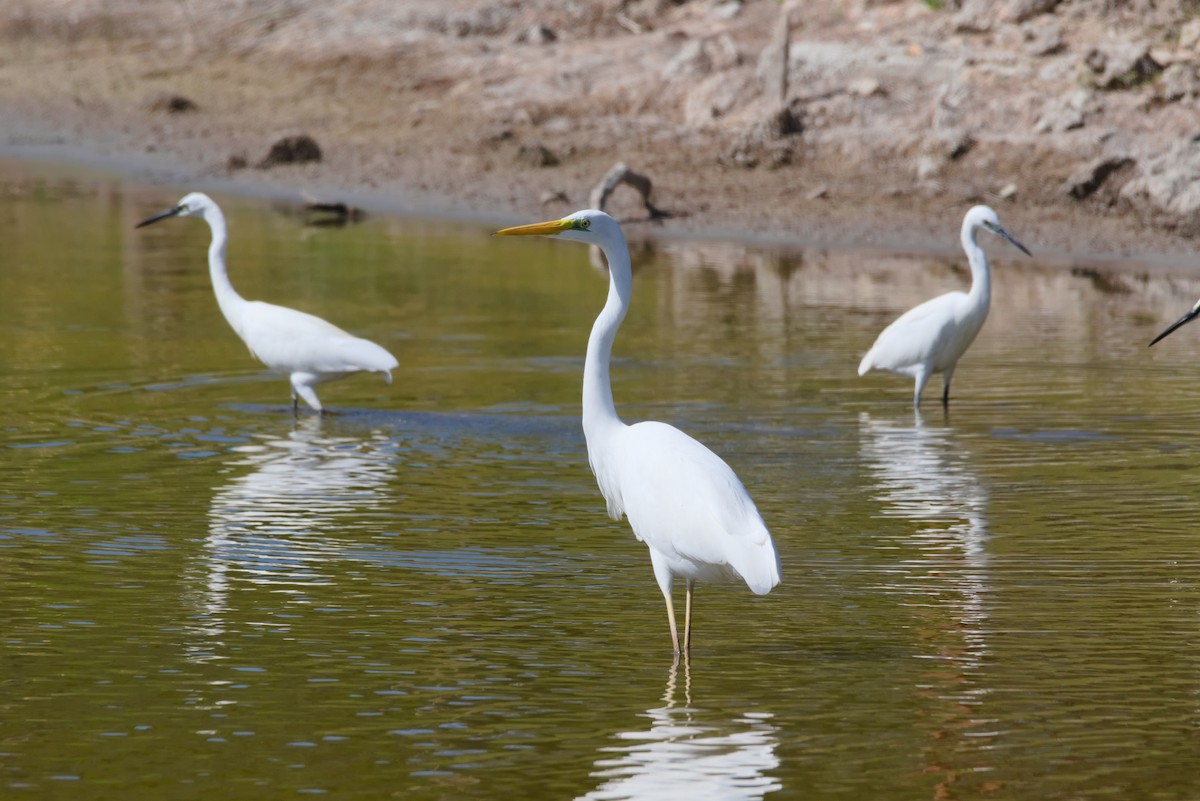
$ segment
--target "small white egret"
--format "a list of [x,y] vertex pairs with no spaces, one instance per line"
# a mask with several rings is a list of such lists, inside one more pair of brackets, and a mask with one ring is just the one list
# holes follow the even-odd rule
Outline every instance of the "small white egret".
[[1200,301],[1197,302],[1190,310],[1163,331],[1151,341],[1148,347],[1152,346],[1179,328],[1200,316]]
[[170,217],[199,216],[209,224],[212,236],[208,254],[210,275],[218,304],[228,323],[249,348],[250,354],[276,372],[289,375],[292,388],[292,408],[294,414],[298,412],[298,398],[302,398],[320,414],[323,409],[315,391],[315,385],[359,372],[380,373],[390,385],[392,369],[398,366],[396,358],[384,348],[368,340],[355,337],[321,318],[293,309],[259,301],[247,301],[238,294],[229,280],[225,263],[227,229],[224,215],[214,201],[203,193],[189,193],[174,207],[140,222],[137,229]]
[[982,228],[1001,236],[1027,255],[1031,255],[1027,248],[1012,236],[1000,223],[994,209],[981,205],[970,208],[964,218],[961,231],[961,241],[973,273],[970,292],[953,291],[925,302],[907,311],[881,332],[872,347],[859,363],[858,372],[860,377],[873,369],[890,371],[915,378],[914,409],[919,409],[922,391],[932,375],[939,372],[944,374],[943,407],[948,408],[950,386],[957,363],[980,331],[989,313],[991,291],[989,266],[985,253],[976,240],[977,232]]
[[[497,236],[534,235],[554,236],[599,246],[608,261],[610,278],[607,302],[594,323],[588,342],[583,381],[582,422],[591,466],[613,520],[626,515],[637,539],[648,545],[654,574],[665,600],[675,654],[690,651],[693,591],[695,580],[739,576],[755,594],[765,594],[780,581],[780,564],[771,536],[747,491],[731,468],[708,448],[674,427],[657,421],[626,425],[616,413],[609,377],[612,344],[629,307],[632,288],[631,259],[618,221],[601,211],[585,209],[558,220],[504,229]],[[681,650],[671,592],[675,575],[686,580],[685,631]]]

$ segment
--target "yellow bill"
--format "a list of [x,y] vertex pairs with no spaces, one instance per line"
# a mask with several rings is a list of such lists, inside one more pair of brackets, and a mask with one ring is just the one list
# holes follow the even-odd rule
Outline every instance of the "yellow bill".
[[555,235],[563,231],[574,227],[574,220],[564,218],[562,219],[505,228],[494,233],[493,236],[519,236],[542,235]]

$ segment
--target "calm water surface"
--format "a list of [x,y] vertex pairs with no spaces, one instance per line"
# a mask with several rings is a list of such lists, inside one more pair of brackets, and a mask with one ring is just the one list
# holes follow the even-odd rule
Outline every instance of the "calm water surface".
[[1146,351],[1146,342],[1200,294],[1187,270],[1097,276],[1084,266],[1019,261],[997,241],[993,317],[959,370],[949,417],[931,402],[923,421],[913,419],[908,380],[854,372],[876,333],[906,306],[967,281],[962,257],[810,251],[774,252],[733,245],[669,242],[635,248],[635,302],[617,344],[613,389],[624,417],[671,420],[724,454],[753,493],[782,553],[784,584],[762,599],[737,586],[700,586],[695,655],[673,668],[662,604],[644,551],[624,525],[609,522],[589,471],[578,419],[582,352],[606,285],[577,244],[490,240],[484,227],[378,219],[347,229],[313,228],[265,204],[219,196],[231,221],[230,271],[241,293],[316,312],[393,350],[401,361],[393,387],[363,376],[324,386],[321,399],[340,414],[291,420],[286,381],[263,374],[219,315],[205,271],[206,225],[186,219],[135,232],[134,223],[183,194],[46,166],[0,167],[0,400],[0,797],[45,799],[356,798],[814,799],[1200,798],[1200,508],[1198,327]]

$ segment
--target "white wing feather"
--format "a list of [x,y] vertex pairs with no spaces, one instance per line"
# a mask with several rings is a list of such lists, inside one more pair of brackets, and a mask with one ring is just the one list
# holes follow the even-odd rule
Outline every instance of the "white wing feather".
[[[861,361],[859,368],[860,376],[872,369],[900,371],[934,360],[936,369],[942,369],[941,360],[953,346],[956,332],[965,333],[959,328],[957,310],[967,299],[967,295],[959,290],[942,295],[920,304],[904,313],[881,332],[872,347]],[[969,345],[978,328],[971,333],[962,349]],[[961,351],[953,357],[961,355]]]
[[381,346],[353,335],[318,317],[297,310],[258,301],[249,302],[240,320],[231,322],[254,356],[269,367],[280,372],[307,372],[319,375],[364,371],[386,373],[399,365],[396,358]]
[[764,594],[780,581],[779,560],[769,533],[750,496],[731,468],[707,447],[672,426],[656,422],[643,422],[624,429],[612,444],[613,469],[604,471],[618,483],[619,498],[610,498],[610,511],[625,512],[637,537],[676,565],[730,569],[740,575],[755,593]]

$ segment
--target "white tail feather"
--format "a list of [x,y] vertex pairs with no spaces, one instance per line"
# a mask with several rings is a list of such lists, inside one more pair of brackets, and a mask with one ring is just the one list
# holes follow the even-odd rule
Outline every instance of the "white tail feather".
[[859,363],[858,370],[858,375],[863,376],[874,367],[872,359],[872,352],[868,352]]

